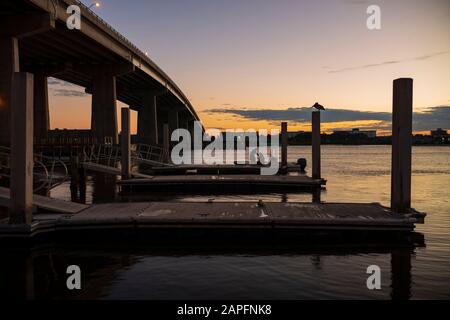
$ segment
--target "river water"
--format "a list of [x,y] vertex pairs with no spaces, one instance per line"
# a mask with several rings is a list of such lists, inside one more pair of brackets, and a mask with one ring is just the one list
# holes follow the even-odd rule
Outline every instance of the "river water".
[[[360,250],[352,248],[317,247],[312,245],[301,250],[281,250],[277,249],[253,250],[243,247],[236,250],[221,251],[179,250],[157,250],[127,245],[111,248],[93,246],[88,248],[66,247],[51,245],[21,255],[27,257],[27,265],[32,267],[33,283],[31,297],[37,298],[88,299],[331,299],[390,299],[394,298],[429,299],[449,299],[450,293],[450,147],[433,147],[413,147],[412,203],[414,208],[428,214],[425,225],[419,225],[416,231],[424,235],[426,245],[407,249],[387,246],[370,250]],[[327,202],[379,202],[388,206],[390,198],[390,146],[322,146],[322,173],[327,182],[327,190],[322,192],[321,199]],[[311,194],[217,195],[204,194],[197,196],[168,193],[164,195],[141,195],[134,200],[167,200],[188,201],[213,199],[222,200],[311,201]],[[97,177],[88,179],[86,201],[96,203],[122,199],[116,194],[117,188],[115,180],[107,177]],[[84,288],[78,292],[68,292],[65,286],[64,266],[70,263],[80,265],[83,271]],[[368,265],[378,265],[381,269],[381,290],[368,290],[366,284]],[[289,162],[304,157],[311,163],[310,147],[299,146],[289,148]],[[63,185],[52,191],[52,196],[70,200],[69,185]],[[5,286],[11,291],[14,284],[6,279],[0,286]],[[15,263],[7,264],[1,268],[15,268]],[[15,259],[16,253],[8,259]]]

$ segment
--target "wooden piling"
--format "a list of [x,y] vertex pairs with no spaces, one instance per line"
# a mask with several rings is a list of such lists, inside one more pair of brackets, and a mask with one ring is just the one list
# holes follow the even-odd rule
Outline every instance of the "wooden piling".
[[29,73],[23,73],[15,72],[12,77],[11,117],[11,160],[10,201],[10,211],[9,215],[11,224],[31,224],[33,218],[32,214],[33,200],[33,106],[33,75]]
[[394,212],[401,213],[406,213],[410,212],[411,206],[411,168],[412,146],[412,125],[413,103],[413,79],[407,78],[403,78],[394,80],[393,91],[393,109],[392,132],[392,161],[391,184],[391,208]]
[[170,155],[170,140],[171,140],[169,128],[169,124],[167,123],[166,122],[163,126],[163,143],[164,161],[168,162]]
[[321,179],[321,118],[320,111],[313,111],[312,114],[312,171],[313,171],[312,175],[314,179]]
[[288,123],[286,122],[282,122],[281,125],[281,172],[283,173],[287,173],[288,159]]
[[131,148],[130,125],[130,108],[121,108],[121,122],[122,126],[121,135],[121,163],[122,179],[125,180],[129,179],[131,176],[131,153],[130,148]]

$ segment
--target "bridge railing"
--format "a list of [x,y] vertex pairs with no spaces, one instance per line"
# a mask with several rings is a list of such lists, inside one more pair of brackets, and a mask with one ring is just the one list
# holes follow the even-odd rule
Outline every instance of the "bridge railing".
[[[113,34],[130,48],[137,52],[140,60],[139,61],[142,65],[142,61],[145,61],[152,66],[152,68],[164,78],[167,79],[164,84],[167,90],[169,86],[180,96],[182,103],[191,108],[192,108],[192,112],[196,115],[194,110],[191,105],[188,99],[182,91],[178,87],[168,76],[165,72],[161,69],[149,58],[147,53],[145,53],[104,20],[92,10],[84,4],[79,0],[75,0],[79,6],[91,14],[93,18],[97,20],[112,32]],[[132,60],[131,53],[129,59]]]
[[90,13],[91,15],[105,26],[112,32],[121,40],[125,43],[130,47],[140,54],[141,58],[146,59],[148,59],[145,53],[141,51],[138,47],[131,42],[121,34],[108,23],[87,6],[80,1],[76,0],[77,1],[79,6]]

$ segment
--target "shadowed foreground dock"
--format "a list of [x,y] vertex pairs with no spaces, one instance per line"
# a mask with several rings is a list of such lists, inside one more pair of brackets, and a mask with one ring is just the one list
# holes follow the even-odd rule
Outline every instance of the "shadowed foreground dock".
[[271,232],[301,232],[310,231],[316,233],[331,231],[357,231],[361,232],[372,231],[393,232],[412,231],[417,223],[422,223],[424,215],[413,210],[407,215],[394,214],[390,209],[377,204],[356,204],[334,203],[318,204],[304,203],[222,202],[197,202],[193,203],[187,202],[170,203],[164,202],[144,202],[140,203],[116,203],[93,205],[77,214],[70,215],[56,214],[37,214],[32,225],[12,228],[4,224],[0,224],[0,237],[28,237],[43,233],[51,233],[64,234],[73,231],[89,231],[94,232],[112,230],[116,236],[120,229],[135,232],[141,231],[151,237],[162,233],[168,236],[196,234],[197,237],[202,235],[201,230],[218,231],[221,236],[230,237],[237,233],[250,235],[260,231],[267,235]]

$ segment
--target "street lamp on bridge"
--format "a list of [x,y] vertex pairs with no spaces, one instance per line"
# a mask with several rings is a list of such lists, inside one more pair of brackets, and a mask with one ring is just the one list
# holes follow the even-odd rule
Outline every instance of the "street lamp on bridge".
[[94,7],[99,8],[101,5],[102,4],[98,1],[96,1],[93,3],[89,6],[88,5],[88,9],[90,9]]

